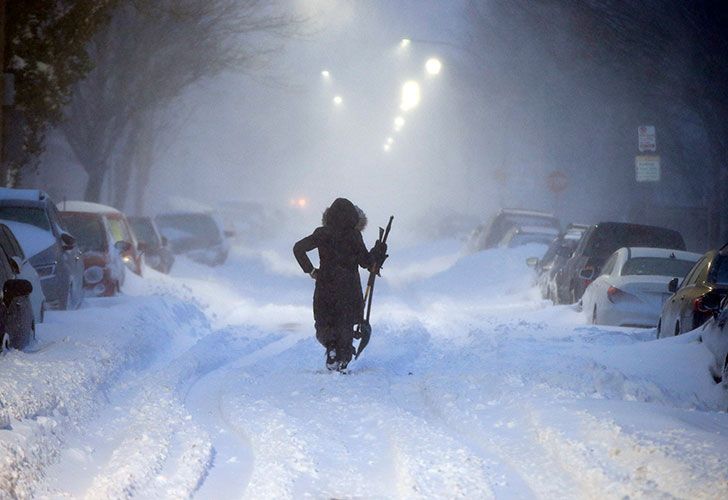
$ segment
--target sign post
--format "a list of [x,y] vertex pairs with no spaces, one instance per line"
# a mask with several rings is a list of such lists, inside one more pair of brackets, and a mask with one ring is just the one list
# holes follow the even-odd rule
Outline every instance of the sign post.
[[638,129],[638,148],[641,153],[648,152],[657,152],[656,134],[655,126],[639,126]]
[[660,161],[660,157],[656,155],[638,155],[635,159],[635,166],[636,180],[638,183],[643,182],[659,182],[661,177]]

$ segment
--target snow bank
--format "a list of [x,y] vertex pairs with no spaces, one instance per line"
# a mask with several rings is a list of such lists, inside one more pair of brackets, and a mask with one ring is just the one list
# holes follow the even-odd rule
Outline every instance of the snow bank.
[[30,352],[11,351],[1,357],[2,375],[0,384],[0,422],[6,422],[0,433],[0,490],[19,497],[29,496],[44,467],[56,458],[67,432],[82,429],[103,404],[106,389],[125,371],[140,369],[151,364],[174,345],[209,331],[209,324],[203,314],[194,306],[171,298],[149,297],[134,299],[121,297],[116,299],[97,299],[88,301],[89,307],[73,312],[49,312],[45,324],[39,325],[37,346]]

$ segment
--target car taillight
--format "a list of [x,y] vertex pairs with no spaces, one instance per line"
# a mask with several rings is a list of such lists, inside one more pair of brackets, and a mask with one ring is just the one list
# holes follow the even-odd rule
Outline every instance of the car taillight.
[[623,291],[613,286],[610,286],[607,291],[607,297],[610,302],[614,303],[622,298],[626,295]]

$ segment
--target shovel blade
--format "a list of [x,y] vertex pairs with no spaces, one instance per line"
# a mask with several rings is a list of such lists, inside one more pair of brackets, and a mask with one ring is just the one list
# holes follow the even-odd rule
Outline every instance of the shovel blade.
[[356,354],[355,355],[355,359],[357,359],[369,342],[371,335],[371,326],[366,321],[360,325],[360,328],[358,334],[360,338],[360,341],[358,345]]

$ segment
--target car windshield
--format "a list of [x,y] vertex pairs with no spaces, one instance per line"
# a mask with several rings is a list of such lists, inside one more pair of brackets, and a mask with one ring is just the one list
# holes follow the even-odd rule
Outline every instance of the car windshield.
[[93,252],[106,252],[108,248],[107,246],[105,229],[101,221],[98,217],[87,215],[81,215],[61,214],[61,219],[66,229],[76,240],[80,250],[83,252],[95,251]]
[[217,243],[221,241],[220,232],[215,222],[209,215],[203,214],[175,214],[160,216],[156,219],[160,228],[170,240],[175,239],[192,238],[201,240],[206,242]]
[[549,235],[524,233],[516,235],[512,238],[508,244],[509,247],[512,248],[529,244],[539,244],[548,245],[552,241],[553,237]]
[[152,247],[159,246],[157,235],[150,221],[145,219],[129,219],[130,224],[139,241],[143,242]]
[[635,257],[627,261],[624,265],[622,269],[621,275],[625,276],[630,275],[648,275],[674,277],[683,278],[690,270],[694,266],[695,262],[673,258],[651,257]]
[[600,226],[589,245],[584,251],[584,255],[589,256],[606,258],[621,247],[640,247],[685,249],[685,244],[680,234],[674,231],[667,229],[634,225],[618,225],[616,226]]
[[0,219],[8,220],[31,225],[50,232],[51,228],[49,219],[44,209],[39,207],[23,206],[9,206],[0,206]]
[[723,255],[719,257],[716,263],[715,278],[715,284],[722,285],[728,285],[728,255]]

